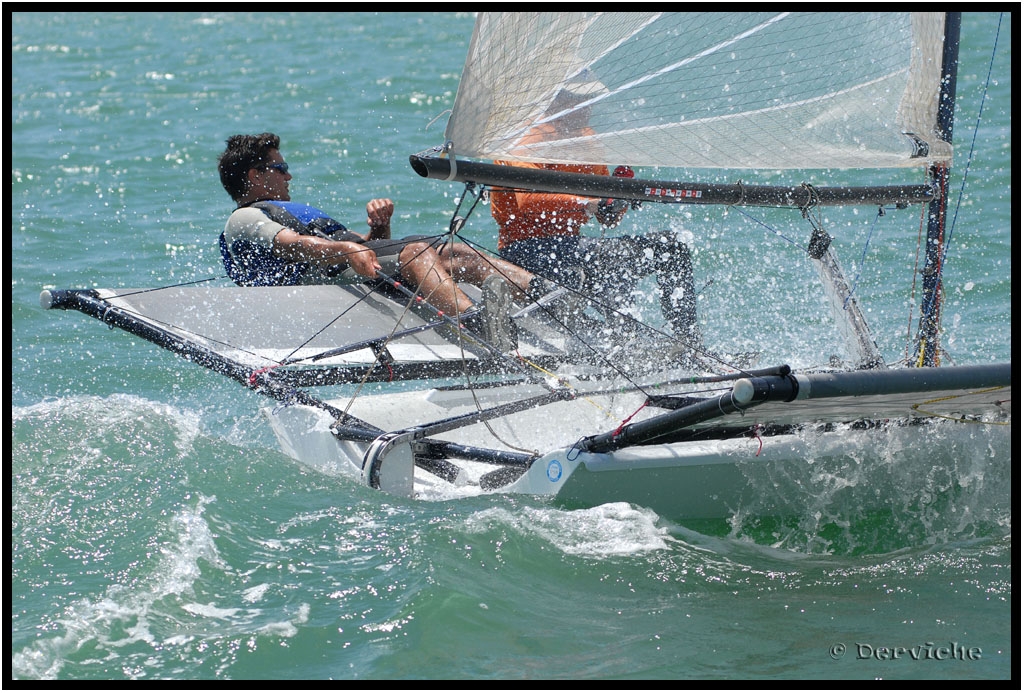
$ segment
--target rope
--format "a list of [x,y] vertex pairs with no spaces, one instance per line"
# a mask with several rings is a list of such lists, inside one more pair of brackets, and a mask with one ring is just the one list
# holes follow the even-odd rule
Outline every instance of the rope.
[[639,413],[643,409],[648,405],[648,401],[645,401],[640,407],[622,421],[613,433],[613,437],[617,437],[621,432],[627,423]]
[[762,424],[755,424],[750,431],[750,436],[754,438],[758,441],[758,448],[755,457],[759,456],[763,448],[763,441],[760,435],[760,431],[762,430]]
[[[997,425],[1006,426],[1011,424],[1008,421],[1004,422],[986,421],[977,419],[969,419],[963,416],[955,417],[925,410],[921,407],[928,405],[955,400],[967,396],[984,394],[990,392],[996,392],[1007,388],[1000,386],[989,388],[971,392],[964,394],[950,395],[929,400],[911,406],[912,410],[931,417],[949,420],[961,423],[983,425]],[[996,403],[1000,405],[1010,400],[1000,400]]]

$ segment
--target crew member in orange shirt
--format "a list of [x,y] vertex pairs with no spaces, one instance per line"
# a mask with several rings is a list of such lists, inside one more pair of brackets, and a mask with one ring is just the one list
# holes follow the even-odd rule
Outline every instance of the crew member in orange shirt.
[[[696,347],[701,340],[697,317],[692,265],[688,246],[669,232],[596,238],[582,235],[581,228],[592,219],[607,228],[615,228],[631,206],[626,200],[605,200],[568,194],[539,192],[496,187],[491,194],[491,213],[499,227],[498,249],[503,258],[557,283],[621,303],[625,302],[638,282],[645,276],[655,273],[660,289],[660,302],[664,316],[677,336]],[[593,85],[588,85],[589,92],[579,93],[562,90],[547,111],[547,115],[564,113],[555,119],[532,128],[520,142],[526,152],[530,144],[562,137],[578,137],[596,133],[589,126],[589,106],[579,106],[593,95]],[[496,161],[497,164],[596,175],[611,175],[605,165],[532,163],[519,161]],[[616,175],[633,175],[627,167],[618,167]]]

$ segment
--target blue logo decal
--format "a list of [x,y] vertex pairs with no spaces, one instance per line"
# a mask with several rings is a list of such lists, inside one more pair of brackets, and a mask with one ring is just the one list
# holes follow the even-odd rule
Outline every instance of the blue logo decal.
[[551,482],[556,482],[561,478],[563,469],[561,464],[556,460],[551,460],[548,465],[547,470],[547,476]]

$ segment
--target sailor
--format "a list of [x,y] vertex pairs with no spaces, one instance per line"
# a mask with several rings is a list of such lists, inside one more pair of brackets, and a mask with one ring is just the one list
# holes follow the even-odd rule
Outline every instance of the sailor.
[[[655,274],[660,291],[660,301],[663,315],[677,338],[694,348],[701,344],[701,336],[697,316],[692,264],[688,246],[671,230],[646,234],[596,238],[582,235],[581,228],[593,219],[607,229],[616,228],[631,205],[625,200],[603,200],[576,195],[496,188],[491,192],[491,213],[499,227],[498,253],[505,259],[561,284],[578,283],[584,292],[617,302],[629,294],[643,277]],[[525,156],[529,156],[531,145],[569,137],[576,139],[595,134],[589,123],[590,102],[608,91],[600,82],[584,77],[558,93],[539,124],[530,129],[519,143]],[[606,165],[537,163],[498,160],[497,164],[603,176],[611,175]],[[620,165],[614,175],[632,177],[632,170]],[[601,160],[596,151],[593,160]]]
[[[337,283],[346,284],[378,280],[381,274],[399,279],[447,315],[460,318],[464,325],[483,334],[487,340],[504,351],[512,346],[511,327],[507,316],[511,297],[524,302],[557,288],[550,282],[504,260],[490,256],[463,244],[445,243],[445,235],[390,238],[394,204],[389,198],[372,199],[366,206],[368,234],[355,233],[314,207],[292,202],[289,193],[290,169],[280,152],[280,138],[272,133],[230,136],[217,164],[223,186],[238,206],[229,218],[220,238],[222,257],[230,278],[242,286],[260,286]],[[478,306],[458,287],[459,280],[483,287],[484,307]]]

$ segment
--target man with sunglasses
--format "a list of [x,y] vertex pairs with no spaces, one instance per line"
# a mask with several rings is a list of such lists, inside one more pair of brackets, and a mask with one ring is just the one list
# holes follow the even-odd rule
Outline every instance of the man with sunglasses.
[[[482,253],[464,244],[446,243],[444,235],[391,238],[391,220],[395,206],[390,199],[374,199],[366,204],[368,233],[355,233],[312,206],[291,202],[288,185],[292,177],[280,151],[280,138],[272,133],[231,136],[217,163],[222,184],[237,205],[219,239],[223,261],[230,277],[243,287],[308,284],[350,284],[380,279],[381,274],[398,279],[424,296],[433,305],[482,335],[504,351],[513,346],[512,327],[507,316],[511,295],[523,303],[556,289],[555,284],[511,263]],[[457,281],[466,281],[483,288],[484,307],[477,306],[458,286]]]

